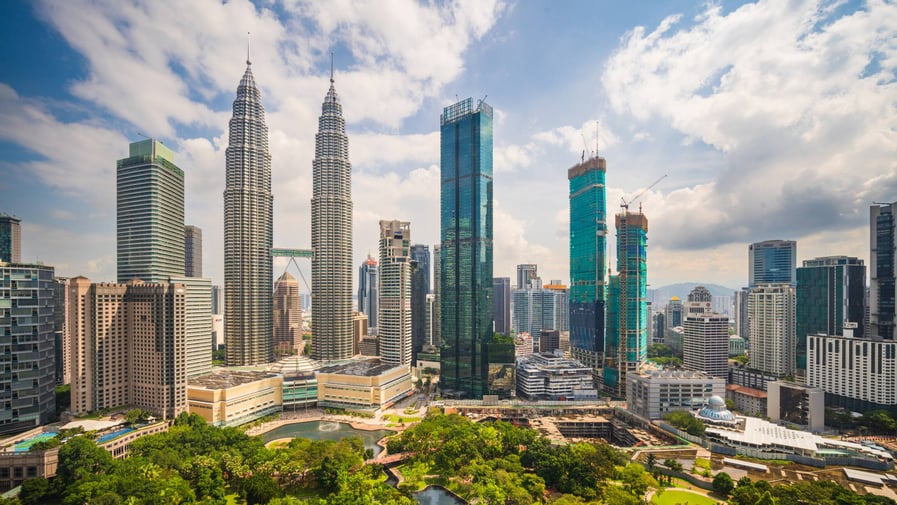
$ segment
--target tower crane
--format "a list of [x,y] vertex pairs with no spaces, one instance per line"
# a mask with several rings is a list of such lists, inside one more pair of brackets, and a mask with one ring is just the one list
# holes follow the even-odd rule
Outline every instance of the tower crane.
[[666,178],[668,174],[664,174],[650,185],[637,194],[628,201],[621,197],[621,208],[625,209],[625,211],[628,211],[629,205],[633,203],[639,199],[643,194],[652,188]]

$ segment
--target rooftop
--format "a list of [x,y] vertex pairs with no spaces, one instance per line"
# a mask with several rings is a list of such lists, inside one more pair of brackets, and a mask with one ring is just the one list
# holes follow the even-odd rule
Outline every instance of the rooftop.
[[733,391],[742,394],[757,398],[767,398],[767,393],[761,390],[756,389],[738,385],[736,384],[728,384],[726,387],[727,391]]
[[277,377],[278,374],[268,372],[254,371],[229,370],[227,371],[217,371],[191,379],[188,385],[194,387],[201,387],[207,389],[224,389],[241,385],[272,377]]
[[319,368],[318,373],[336,374],[357,376],[364,377],[372,377],[380,375],[394,368],[403,366],[386,363],[382,363],[379,359],[371,359],[369,360],[360,360]]

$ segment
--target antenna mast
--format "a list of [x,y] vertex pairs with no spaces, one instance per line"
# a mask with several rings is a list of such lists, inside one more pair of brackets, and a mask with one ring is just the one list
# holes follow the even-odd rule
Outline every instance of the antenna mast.
[[246,61],[247,65],[251,65],[250,51],[251,47],[251,34],[248,30],[247,35],[247,59]]

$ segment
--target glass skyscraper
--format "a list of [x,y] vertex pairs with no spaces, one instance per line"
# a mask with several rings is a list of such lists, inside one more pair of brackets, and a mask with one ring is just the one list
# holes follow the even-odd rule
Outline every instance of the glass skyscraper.
[[379,282],[379,270],[377,260],[369,255],[359,268],[359,287],[357,297],[358,311],[365,314],[368,318],[368,330],[370,334],[377,334],[378,318]]
[[895,340],[895,324],[897,324],[897,311],[895,305],[897,301],[897,284],[895,280],[897,272],[897,216],[897,202],[887,204],[876,204],[870,207],[870,238],[871,248],[870,275],[871,279],[870,294],[870,326],[871,336],[879,336],[888,340]]
[[411,291],[412,345],[412,359],[416,364],[418,353],[427,340],[427,296],[430,292],[430,255],[429,246],[422,244],[413,244],[411,248]]
[[865,306],[865,288],[866,268],[862,260],[854,257],[836,256],[817,258],[803,261],[803,266],[797,269],[796,304],[796,367],[801,372],[805,372],[807,364],[807,336],[819,333],[830,335],[844,335],[844,329],[848,323],[855,323],[855,327],[851,325],[854,337],[864,337],[863,323]]
[[511,299],[510,278],[507,277],[493,278],[493,307],[494,331],[501,334],[511,336],[511,318],[510,311]]
[[605,278],[606,266],[606,192],[605,188],[606,160],[596,156],[568,169],[570,218],[570,272],[569,303],[570,317],[569,321],[571,353],[575,359],[596,369],[602,365],[605,343],[605,315],[606,293]]
[[750,244],[749,249],[749,287],[754,287],[760,284],[781,283],[795,284],[796,276],[796,242],[788,240],[770,240]]
[[149,283],[168,282],[169,277],[180,277],[184,275],[184,173],[174,162],[173,152],[157,140],[149,139],[129,144],[129,158],[117,160],[117,277],[120,284],[136,278]]
[[648,222],[644,213],[626,211],[616,215],[617,243],[617,275],[611,276],[609,294],[610,304],[607,311],[607,336],[605,362],[603,373],[604,390],[615,397],[625,398],[626,373],[637,371],[646,359],[647,347],[647,266],[646,257]]
[[17,263],[21,262],[21,246],[20,219],[14,216],[3,213],[0,213],[0,261],[11,263]]
[[441,187],[440,310],[442,347],[440,355],[441,367],[441,387],[446,391],[462,397],[480,398],[489,391],[488,344],[492,341],[493,215],[493,180],[492,176],[493,134],[493,112],[491,106],[481,101],[474,107],[473,99],[469,98],[445,108],[441,117]]
[[245,366],[271,362],[273,358],[273,296],[272,292],[273,270],[271,251],[273,236],[273,196],[271,190],[271,159],[268,142],[268,132],[260,93],[251,71],[251,63],[247,59],[247,68],[238,86],[236,98],[233,103],[233,114],[229,124],[229,142],[226,152],[226,184],[224,194],[224,241],[225,305],[224,318],[226,345],[226,363],[231,366]]

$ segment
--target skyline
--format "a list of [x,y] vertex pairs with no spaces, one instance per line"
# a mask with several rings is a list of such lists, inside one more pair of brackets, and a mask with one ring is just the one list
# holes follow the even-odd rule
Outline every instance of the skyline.
[[[897,194],[897,43],[897,6],[876,2],[720,5],[651,3],[639,9],[579,4],[560,10],[541,3],[474,3],[472,7],[358,4],[338,6],[265,4],[264,10],[243,2],[198,1],[140,6],[16,3],[10,7],[2,53],[8,72],[0,84],[0,104],[6,118],[0,129],[2,210],[22,218],[22,259],[56,266],[57,274],[112,281],[115,277],[115,207],[107,202],[114,189],[114,166],[141,133],[164,140],[185,172],[186,222],[204,230],[204,274],[223,285],[222,216],[227,119],[234,86],[244,69],[245,32],[252,32],[253,64],[271,130],[275,247],[310,247],[311,162],[320,96],[326,91],[332,49],[346,117],[353,185],[353,271],[376,246],[379,219],[407,219],[415,228],[415,243],[438,244],[438,113],[458,96],[487,97],[495,109],[495,277],[513,277],[518,263],[536,263],[542,278],[569,281],[567,169],[580,161],[581,151],[594,145],[595,120],[601,120],[600,155],[608,160],[607,212],[616,213],[621,195],[630,198],[664,173],[670,176],[639,199],[653,225],[648,237],[648,269],[652,286],[689,281],[747,286],[748,244],[766,239],[797,240],[797,262],[818,256],[847,255],[869,260],[868,207],[875,201],[894,201]],[[615,236],[608,236],[608,264],[615,261]],[[273,266],[278,275],[287,263],[279,258]]]

